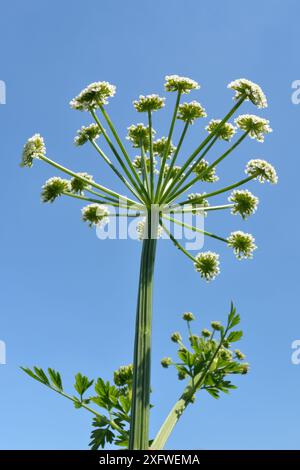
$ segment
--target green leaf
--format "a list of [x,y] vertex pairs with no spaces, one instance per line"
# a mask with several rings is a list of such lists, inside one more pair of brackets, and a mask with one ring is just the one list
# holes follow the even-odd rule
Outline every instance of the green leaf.
[[240,340],[243,335],[243,331],[234,331],[230,333],[227,338],[227,341],[231,342],[229,343],[235,342],[239,340]]
[[28,375],[35,380],[45,385],[49,385],[47,383],[38,376],[29,368],[21,367],[21,371],[22,370]]
[[51,381],[55,388],[56,388],[60,391],[63,391],[62,380],[59,372],[55,371],[54,369],[48,368],[48,371]]
[[128,414],[130,410],[131,406],[131,402],[129,398],[130,397],[120,396],[119,400],[123,410],[126,413],[124,414]]
[[218,399],[220,397],[219,392],[220,391],[216,388],[208,388],[206,389],[207,391],[213,398]]
[[80,396],[81,398],[83,395],[87,390],[92,385],[94,381],[92,379],[91,381],[85,376],[80,373],[77,373],[75,377],[75,382],[74,387]]
[[112,443],[114,439],[115,435],[110,429],[108,424],[107,428],[102,426],[106,426],[105,425],[110,422],[105,418],[107,417],[101,416],[103,417],[98,417],[93,420],[93,426],[97,428],[98,429],[93,430],[91,434],[91,442],[88,444],[91,446],[91,450],[97,450],[100,448],[98,447],[104,448],[106,443]]
[[33,369],[36,374],[44,384],[49,386],[50,384],[49,380],[47,376],[43,370],[44,369],[39,368],[35,366]]

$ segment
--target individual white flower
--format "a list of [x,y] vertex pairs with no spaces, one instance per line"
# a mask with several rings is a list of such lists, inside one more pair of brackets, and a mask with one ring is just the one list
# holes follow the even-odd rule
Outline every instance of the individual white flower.
[[39,158],[41,156],[45,156],[46,152],[46,148],[45,146],[43,137],[39,134],[35,134],[30,138],[28,139],[24,146],[23,150],[21,164],[19,164],[23,167],[31,167],[33,163],[33,159],[35,158]]
[[138,112],[142,112],[155,111],[161,109],[165,104],[164,105],[165,98],[163,98],[156,94],[151,94],[146,96],[142,95],[139,96],[139,100],[132,101],[135,108]]
[[257,247],[254,242],[256,242],[254,238],[251,234],[240,231],[236,231],[231,233],[227,240],[229,246],[233,248],[234,253],[239,260],[248,258],[249,259],[253,257],[253,252]]
[[88,174],[89,173],[81,172],[77,173],[77,177],[73,177],[70,182],[70,185],[72,192],[82,194],[85,189],[89,189],[91,187],[88,183],[81,179],[81,178],[85,178],[87,180],[92,182],[93,180],[93,176]]
[[[142,157],[140,156],[136,156],[132,162],[132,163],[135,169],[136,168],[138,173],[141,174],[142,174],[143,170],[144,161]],[[150,157],[145,157],[146,169],[146,173],[150,173],[151,165],[151,161]],[[153,171],[156,175],[158,172],[155,168],[157,164],[157,161],[154,157],[153,159]]]
[[278,177],[275,168],[271,164],[264,160],[258,159],[251,159],[247,164],[245,171],[246,175],[252,176],[257,175],[256,178],[262,183],[268,181],[273,184],[276,184],[278,181]]
[[234,126],[230,123],[226,122],[216,131],[216,130],[221,122],[221,120],[219,119],[212,119],[205,128],[209,133],[215,133],[215,135],[219,137],[221,140],[230,141],[231,139],[234,135],[236,131],[236,127]]
[[[146,152],[149,148],[150,144],[149,131],[149,127],[141,123],[137,123],[139,124],[129,126],[128,129],[128,134],[126,138],[131,142],[134,148],[141,148],[142,145],[143,147]],[[153,128],[152,130],[152,137],[153,139],[155,135],[155,131]]]
[[79,146],[84,145],[87,141],[91,141],[97,139],[101,133],[101,132],[98,125],[93,123],[88,126],[82,126],[77,132],[77,134],[74,140],[75,145]]
[[94,203],[86,206],[82,208],[81,212],[82,212],[82,220],[88,222],[89,226],[92,227],[93,225],[100,226],[105,225],[108,221],[109,210],[108,209],[105,205],[96,203]]
[[178,110],[177,119],[182,120],[191,124],[193,124],[195,120],[199,118],[206,117],[207,115],[205,110],[198,101],[193,101],[189,103],[184,103],[180,104]]
[[[153,151],[154,155],[157,155],[161,157],[163,156],[165,151],[168,139],[166,137],[162,137],[153,142]],[[168,150],[167,158],[170,158],[173,153],[175,152],[176,148],[172,143],[173,142],[170,142]]]
[[73,99],[70,102],[71,108],[79,110],[88,110],[97,108],[108,103],[108,98],[114,96],[116,91],[116,87],[108,82],[104,81],[98,81],[90,84],[84,89]]
[[234,203],[234,205],[230,212],[234,215],[239,214],[245,219],[256,212],[259,201],[259,199],[255,196],[248,190],[233,190],[229,197],[227,201]]
[[210,165],[209,164],[205,159],[203,159],[194,167],[193,171],[198,177],[200,181],[206,182],[210,183],[218,181],[218,177],[215,172],[215,167],[208,169]]
[[260,117],[255,115],[246,114],[238,116],[235,120],[236,125],[242,130],[249,133],[250,138],[255,139],[260,142],[264,142],[264,135],[272,132],[272,128],[269,125],[269,120]]
[[267,99],[260,86],[249,80],[243,78],[235,80],[228,84],[228,88],[235,90],[236,93],[234,97],[235,100],[239,100],[242,97],[246,97],[246,100],[249,100],[255,105],[259,108],[267,108]]
[[189,78],[176,75],[165,76],[165,86],[164,84],[166,91],[174,92],[172,91],[178,91],[185,94],[189,93],[191,90],[200,88],[200,85],[195,81]]
[[194,268],[195,266],[196,271],[200,273],[201,277],[208,281],[214,280],[220,272],[219,264],[219,255],[210,251],[198,253],[195,257]]
[[42,202],[54,202],[56,198],[60,196],[65,192],[70,190],[70,184],[68,180],[60,178],[61,177],[53,177],[49,179],[48,179],[42,187],[42,191],[41,196]]
[[[138,238],[141,241],[148,238],[148,226],[146,222],[146,218],[144,218],[138,222],[136,227]],[[159,225],[157,229],[157,234],[155,238],[159,239],[162,235],[163,231],[162,227]]]

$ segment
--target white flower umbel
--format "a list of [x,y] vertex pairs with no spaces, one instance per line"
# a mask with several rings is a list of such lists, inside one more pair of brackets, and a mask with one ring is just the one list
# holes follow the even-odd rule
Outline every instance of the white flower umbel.
[[70,183],[68,180],[60,178],[61,177],[53,177],[49,179],[48,179],[42,187],[42,191],[41,196],[42,202],[46,202],[44,203],[50,202],[50,203],[54,202],[56,198],[60,196],[65,192],[70,190]]
[[198,101],[193,101],[189,103],[184,103],[180,104],[178,110],[177,119],[182,120],[191,124],[193,124],[195,120],[199,118],[206,117],[207,115],[205,110]]
[[246,100],[250,100],[253,104],[259,108],[267,108],[267,100],[265,95],[260,86],[249,80],[243,78],[235,80],[228,84],[228,88],[235,90],[236,93],[234,97],[235,100],[239,100],[242,97],[246,97]]
[[21,166],[24,167],[31,167],[33,163],[33,159],[35,158],[39,158],[40,155],[44,156],[46,153],[46,149],[43,138],[40,134],[36,133],[32,137],[28,139],[24,146],[22,155]]
[[210,281],[216,278],[216,276],[220,273],[219,262],[219,254],[209,251],[207,252],[203,252],[199,253],[195,256],[195,260],[194,265],[196,271],[200,273],[201,277],[205,279],[206,281]]
[[[135,125],[134,124],[128,127],[128,134],[126,138],[128,140],[131,142],[134,148],[140,148],[142,145],[146,151],[149,149],[150,144],[149,131],[149,127],[144,125],[143,123],[139,123]],[[155,133],[154,129],[152,129],[152,137],[154,137]]]
[[208,162],[204,159],[203,159],[194,167],[193,172],[199,177],[199,181],[201,181],[211,183],[218,181],[218,176],[217,176],[215,171],[215,167],[210,168],[207,172],[207,170],[210,166]]
[[233,248],[234,253],[239,260],[248,258],[250,260],[253,256],[253,252],[257,247],[254,242],[256,242],[254,238],[251,234],[240,231],[236,231],[231,233],[227,240],[229,246]]
[[249,134],[250,138],[255,139],[259,142],[263,142],[265,134],[272,132],[272,128],[269,125],[269,120],[260,117],[255,115],[246,114],[238,116],[235,120],[236,125],[242,130],[243,130]]
[[133,101],[133,104],[135,108],[138,112],[141,112],[156,111],[164,107],[165,103],[164,105],[165,98],[158,96],[160,95],[154,94],[150,94],[152,95],[143,96],[145,95],[140,95],[138,100]]
[[89,110],[99,108],[100,105],[104,105],[108,103],[108,98],[114,96],[116,91],[116,87],[108,82],[104,81],[96,82],[90,84],[77,95],[70,103],[71,108],[83,111],[84,110]]
[[177,91],[181,93],[186,94],[190,92],[191,90],[200,88],[200,85],[195,81],[187,77],[183,77],[176,75],[165,76],[165,87],[166,91],[172,92]]
[[101,204],[94,203],[86,206],[82,208],[81,212],[82,212],[82,220],[88,222],[89,226],[92,227],[93,225],[97,226],[101,226],[106,224],[108,221],[109,210],[108,209],[105,205]]
[[229,195],[228,201],[234,203],[234,205],[231,211],[232,215],[240,214],[244,220],[245,219],[256,212],[259,201],[259,199],[255,196],[248,190],[235,190]]
[[98,138],[101,133],[101,132],[98,125],[93,123],[88,126],[82,126],[77,132],[77,134],[74,140],[75,145],[79,146],[83,145],[88,141],[92,141]]
[[212,119],[209,123],[205,128],[209,133],[215,133],[215,135],[219,137],[221,140],[230,141],[234,135],[236,131],[236,127],[232,125],[233,124],[227,122],[225,123],[216,131],[217,128],[221,122],[221,120],[219,119]]
[[258,159],[251,159],[247,164],[245,171],[246,175],[253,176],[257,175],[256,179],[263,183],[267,181],[275,185],[278,181],[278,177],[275,168],[271,164],[264,160]]
[[[162,137],[153,142],[153,154],[161,157],[163,156],[167,145],[167,141],[168,141],[166,137]],[[166,158],[170,158],[173,153],[175,152],[176,148],[172,143],[171,141],[170,144],[168,148],[168,152]]]
[[[90,185],[84,181],[80,178],[76,177],[73,177],[70,182],[70,185],[72,192],[82,194],[85,189],[90,189]],[[77,173],[78,176],[86,179],[92,182],[93,180],[93,176],[88,174],[89,173],[82,172],[81,173]]]

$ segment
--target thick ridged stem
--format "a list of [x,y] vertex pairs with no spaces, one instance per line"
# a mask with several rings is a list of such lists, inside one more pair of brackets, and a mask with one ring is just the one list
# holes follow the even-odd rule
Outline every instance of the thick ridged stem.
[[151,346],[152,312],[153,280],[156,248],[157,240],[158,216],[152,210],[152,218],[149,212],[147,218],[148,223],[147,225],[148,237],[143,240],[140,269],[139,289],[137,305],[135,337],[133,371],[133,380],[132,401],[130,431],[129,449],[134,450],[144,450],[149,448],[149,422],[150,400],[150,383],[151,361]]

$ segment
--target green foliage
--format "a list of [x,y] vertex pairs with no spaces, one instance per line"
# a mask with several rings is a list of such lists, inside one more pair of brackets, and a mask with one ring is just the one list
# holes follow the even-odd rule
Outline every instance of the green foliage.
[[[66,393],[63,388],[62,381],[60,373],[48,367],[48,375],[43,369],[36,367],[31,368],[20,367],[27,375],[72,401],[76,409],[83,408],[89,411],[95,416],[92,423],[94,428],[91,434],[90,446],[92,450],[96,450],[100,448],[104,448],[106,444],[112,444],[123,447],[128,447],[130,415],[132,394],[132,365],[120,367],[114,374],[114,384],[99,378],[95,381],[80,373],[76,373],[74,387],[77,394],[73,396]],[[95,404],[105,412],[103,414],[93,409],[88,405],[91,403]],[[94,383],[94,394],[85,397],[86,392],[91,388]]]
[[185,346],[181,339],[177,352],[179,362],[174,363],[169,357],[168,366],[172,365],[176,368],[179,380],[190,379],[189,385],[186,396],[189,402],[194,401],[194,394],[201,390],[206,390],[209,394],[215,398],[219,398],[221,392],[227,393],[232,389],[236,388],[226,376],[236,374],[244,374],[248,372],[248,364],[243,362],[244,356],[240,351],[236,352],[231,350],[231,343],[235,342],[241,339],[243,331],[231,330],[240,323],[240,317],[236,312],[235,308],[232,303],[228,317],[226,327],[222,326],[219,322],[212,322],[215,328],[213,334],[205,329],[206,334],[199,335],[192,333],[190,325],[188,325],[189,341],[189,347]]

